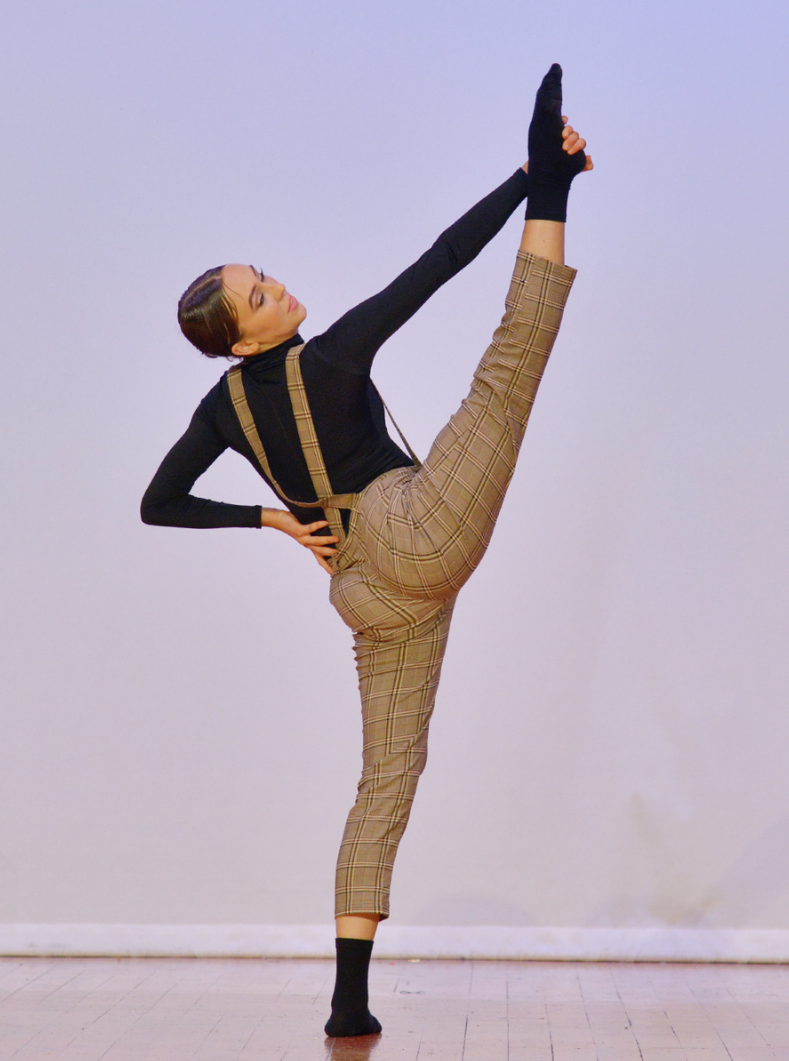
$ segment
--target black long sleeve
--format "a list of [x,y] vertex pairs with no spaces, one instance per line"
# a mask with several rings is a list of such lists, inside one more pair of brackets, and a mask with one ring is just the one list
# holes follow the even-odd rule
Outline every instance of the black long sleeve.
[[368,373],[377,350],[444,284],[469,264],[501,229],[528,192],[528,175],[519,168],[510,178],[479,202],[439,236],[431,248],[384,289],[347,312],[325,332],[314,340],[322,357],[334,366],[359,374]]
[[[299,356],[308,399],[332,487],[336,493],[359,492],[385,471],[413,463],[387,434],[382,404],[368,375],[378,348],[427,301],[428,297],[471,261],[502,227],[527,194],[528,177],[521,169],[467,212],[438,238],[432,247],[382,291],[351,309],[326,331],[308,342]],[[199,528],[260,526],[260,506],[227,505],[191,495],[193,484],[227,446],[244,455],[263,478],[257,461],[242,432],[223,376],[201,403],[186,432],[166,456],[144,496],[140,514],[146,523]],[[274,348],[244,360],[242,367],[246,395],[273,473],[288,497],[314,502],[315,495],[300,445],[285,378],[285,360],[289,348],[304,341],[298,335]],[[321,518],[320,510],[291,507],[293,512],[304,524]]]

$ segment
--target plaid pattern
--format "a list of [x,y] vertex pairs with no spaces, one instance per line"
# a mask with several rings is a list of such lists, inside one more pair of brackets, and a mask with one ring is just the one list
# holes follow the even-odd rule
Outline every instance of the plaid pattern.
[[370,913],[388,917],[390,881],[397,848],[406,827],[419,778],[426,764],[428,731],[445,651],[454,601],[414,602],[366,580],[362,572],[354,568],[343,576],[342,592],[332,599],[348,622],[350,597],[357,611],[380,617],[377,626],[354,634],[363,722],[363,768],[355,803],[346,824],[336,867],[336,915]]
[[485,553],[513,471],[536,392],[558,329],[575,272],[531,255],[519,254],[506,302],[504,318],[475,373],[469,395],[439,435],[422,467],[397,469],[378,478],[364,490],[352,512],[348,537],[336,556],[330,594],[332,604],[353,631],[361,697],[364,735],[363,770],[356,802],[348,819],[337,863],[336,914],[389,914],[389,889],[396,850],[407,823],[418,780],[426,762],[428,733],[455,597]]

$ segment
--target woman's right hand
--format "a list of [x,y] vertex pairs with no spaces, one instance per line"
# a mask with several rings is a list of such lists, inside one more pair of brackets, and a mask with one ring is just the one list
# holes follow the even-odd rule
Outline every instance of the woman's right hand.
[[291,512],[287,510],[262,508],[261,513],[261,526],[275,529],[287,534],[313,553],[317,561],[330,575],[334,572],[328,561],[336,552],[336,545],[339,541],[338,537],[331,535],[320,535],[316,532],[328,526],[328,521],[321,520],[308,524],[301,524]]

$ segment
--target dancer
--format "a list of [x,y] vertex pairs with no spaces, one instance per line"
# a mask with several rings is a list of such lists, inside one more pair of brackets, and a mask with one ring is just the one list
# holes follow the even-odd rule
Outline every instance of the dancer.
[[[363,715],[363,772],[341,844],[336,870],[337,972],[328,1036],[376,1035],[382,1028],[368,1010],[367,974],[377,923],[389,915],[389,887],[394,860],[426,758],[428,729],[456,595],[486,551],[514,466],[536,392],[557,332],[575,272],[564,266],[564,225],[570,185],[577,173],[593,167],[583,150],[585,143],[561,115],[561,68],[554,64],[539,88],[528,137],[529,162],[449,228],[422,257],[381,292],[349,311],[326,331],[305,344],[298,331],[307,311],[279,282],[251,265],[226,265],[206,272],[187,289],[179,304],[179,321],[185,336],[207,356],[239,359],[202,401],[187,430],[164,459],[144,497],[141,516],[146,523],[188,527],[261,526],[284,531],[309,550],[331,576],[330,601],[353,632]],[[396,445],[387,433],[382,402],[370,379],[371,362],[380,346],[443,284],[477,256],[528,194],[526,221],[502,321],[474,375],[469,394],[436,439],[423,465]],[[191,495],[193,483],[228,446],[247,458],[288,506],[286,510],[218,503]]]

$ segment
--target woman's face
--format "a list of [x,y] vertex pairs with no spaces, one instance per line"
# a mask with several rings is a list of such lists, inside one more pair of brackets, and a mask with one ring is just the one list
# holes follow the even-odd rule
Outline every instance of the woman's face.
[[305,307],[286,291],[285,287],[273,278],[248,265],[225,265],[221,274],[224,289],[236,309],[240,338],[233,348],[233,353],[239,356],[250,356],[274,347],[296,334],[307,313]]

